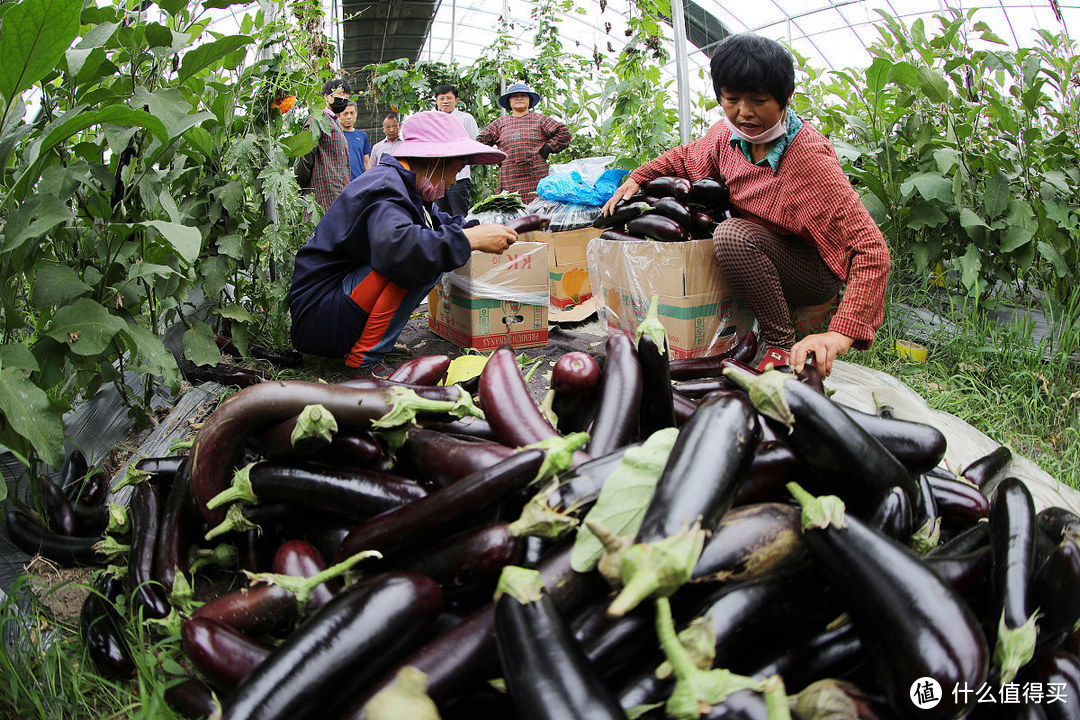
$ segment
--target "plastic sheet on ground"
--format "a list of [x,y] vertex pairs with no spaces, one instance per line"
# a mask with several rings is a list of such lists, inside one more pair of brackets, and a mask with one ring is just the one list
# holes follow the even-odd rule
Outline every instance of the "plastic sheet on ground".
[[[874,411],[877,403],[893,406],[896,418],[926,423],[938,428],[947,438],[947,450],[943,463],[951,470],[959,470],[995,449],[1001,444],[954,415],[930,408],[924,399],[898,379],[886,373],[846,362],[836,361],[831,376],[825,382],[826,387],[835,393],[832,398],[843,405],[870,412]],[[1024,481],[1031,492],[1037,510],[1052,506],[1060,506],[1080,515],[1080,492],[1058,481],[1029,459],[1014,453],[1006,473]]]

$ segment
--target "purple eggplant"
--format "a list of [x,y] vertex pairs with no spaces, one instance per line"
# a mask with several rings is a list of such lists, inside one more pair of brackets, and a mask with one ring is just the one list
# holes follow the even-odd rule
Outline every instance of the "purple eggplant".
[[181,636],[182,646],[188,658],[219,688],[231,689],[248,677],[269,655],[273,649],[271,645],[251,638],[222,622],[206,618],[187,618],[181,625]]
[[624,333],[616,333],[608,338],[605,344],[605,365],[600,387],[596,413],[586,451],[594,457],[606,455],[631,441],[638,425],[642,392],[642,372],[633,341]]

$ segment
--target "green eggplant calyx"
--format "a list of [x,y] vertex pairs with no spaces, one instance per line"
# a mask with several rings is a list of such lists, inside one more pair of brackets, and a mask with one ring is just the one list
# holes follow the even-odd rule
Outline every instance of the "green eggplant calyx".
[[250,472],[256,463],[250,463],[235,471],[231,485],[207,501],[207,509],[214,509],[229,503],[257,504],[259,501],[253,490],[250,478]]
[[220,524],[212,528],[204,535],[204,539],[208,541],[212,540],[217,537],[231,531],[244,532],[254,530],[261,534],[263,529],[258,525],[249,520],[243,515],[244,505],[240,503],[234,503],[227,508],[225,518]]
[[299,610],[302,614],[315,588],[329,580],[335,579],[343,575],[360,561],[370,558],[382,558],[382,553],[373,550],[359,552],[309,577],[305,577],[273,573],[252,573],[245,570],[244,574],[248,577],[251,583],[264,582],[271,583],[291,592],[296,598]]
[[399,669],[393,684],[374,695],[364,707],[364,716],[370,720],[396,720],[400,718],[408,718],[412,720],[440,720],[437,706],[427,694],[427,675],[413,666],[406,666]]
[[579,524],[578,519],[551,508],[548,504],[549,499],[558,486],[558,482],[553,480],[526,503],[519,518],[509,525],[509,531],[513,537],[532,536],[548,539],[557,539]]
[[638,341],[645,335],[649,336],[661,355],[667,353],[667,335],[666,330],[659,319],[659,295],[653,294],[646,316],[639,324],[636,331]]
[[696,720],[712,706],[721,702],[733,693],[743,690],[763,691],[768,681],[737,675],[725,669],[703,670],[695,665],[693,659],[676,634],[668,597],[661,597],[656,599],[656,630],[663,650],[675,674],[677,684],[668,699],[665,709],[668,717],[677,720]]
[[799,382],[792,374],[769,369],[758,376],[736,367],[726,367],[723,371],[724,376],[732,380],[737,386],[748,391],[751,402],[759,412],[783,424],[790,429],[796,421],[784,394],[784,384],[789,381]]
[[[716,653],[715,626],[710,616],[694,618],[688,626],[678,633],[678,639],[687,651],[695,666],[704,670],[710,669],[715,659]],[[672,675],[674,671],[669,660],[665,660],[657,669],[655,673],[657,677],[663,679]]]
[[815,497],[795,482],[789,482],[786,487],[802,507],[802,526],[803,530],[816,529],[824,529],[831,526],[837,529],[842,529],[846,526],[845,514],[846,508],[842,500],[835,496],[825,496]]
[[462,392],[456,400],[448,401],[425,399],[409,388],[395,386],[390,389],[393,400],[391,410],[371,423],[374,428],[391,428],[411,424],[420,412],[444,413],[458,418],[467,416],[484,417],[482,411],[476,407],[468,393]]
[[689,580],[702,552],[706,532],[700,528],[700,520],[688,529],[669,537],[655,542],[634,544],[625,550],[622,559],[622,575],[623,589],[608,608],[608,616],[621,617],[651,596],[668,597]]
[[910,545],[912,549],[916,554],[921,556],[926,554],[937,547],[940,542],[941,522],[941,518],[930,518],[927,522],[912,534],[910,541]]
[[298,418],[290,437],[290,442],[294,448],[302,440],[314,438],[321,438],[328,442],[332,440],[333,436],[338,430],[338,425],[334,416],[326,407],[320,404],[306,405],[298,416]]
[[526,449],[540,449],[546,451],[544,460],[536,476],[530,483],[537,484],[571,468],[573,464],[574,453],[585,445],[589,439],[589,435],[584,432],[574,432],[564,436],[554,435],[532,444],[525,446]]
[[1016,628],[1009,628],[1005,621],[1004,612],[999,620],[998,637],[994,650],[994,663],[1001,669],[1001,684],[1010,683],[1015,679],[1017,672],[1031,660],[1034,654],[1037,637],[1037,620],[1040,614],[1036,612],[1022,625]]
[[494,598],[496,602],[502,595],[509,595],[523,605],[539,601],[544,589],[543,582],[539,572],[533,569],[510,565],[503,568],[497,586]]

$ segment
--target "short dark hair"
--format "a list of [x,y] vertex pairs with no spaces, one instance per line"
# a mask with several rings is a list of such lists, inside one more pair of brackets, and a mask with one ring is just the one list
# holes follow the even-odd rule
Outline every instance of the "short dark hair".
[[433,91],[433,97],[437,97],[448,92],[453,94],[457,99],[458,95],[458,91],[455,86],[444,84],[435,87]]
[[323,96],[332,94],[337,88],[342,88],[347,93],[351,93],[351,86],[344,78],[338,78],[325,82],[322,87],[322,92]]
[[351,107],[358,110],[358,107],[355,101],[351,100],[349,100],[346,105],[346,108]]
[[383,119],[383,121],[392,119],[394,120],[398,120],[398,117],[396,113],[388,113]]
[[711,76],[716,97],[720,101],[722,89],[739,92],[767,91],[782,105],[786,105],[794,90],[795,84],[794,60],[790,52],[776,41],[749,33],[729,35],[719,43],[711,59]]

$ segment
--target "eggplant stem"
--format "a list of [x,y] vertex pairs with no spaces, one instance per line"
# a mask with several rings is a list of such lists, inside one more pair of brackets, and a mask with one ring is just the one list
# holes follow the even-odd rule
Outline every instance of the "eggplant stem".
[[218,525],[212,528],[204,535],[204,539],[208,541],[212,540],[217,537],[231,531],[247,531],[254,530],[261,534],[262,528],[249,520],[243,515],[244,506],[238,503],[234,503],[227,508],[225,519]]
[[564,436],[554,435],[526,446],[525,449],[540,449],[546,451],[545,458],[536,476],[529,484],[537,484],[571,468],[573,464],[573,454],[588,442],[590,436],[584,432],[575,432]]
[[255,494],[250,479],[250,472],[256,463],[250,463],[235,471],[231,485],[207,501],[207,508],[214,509],[229,503],[239,502],[249,504],[257,504],[259,500]]
[[334,433],[338,431],[338,425],[334,416],[326,407],[321,404],[306,405],[300,413],[290,437],[291,446],[295,447],[302,440],[312,438],[323,438],[329,443],[332,439]]
[[792,717],[782,676],[774,674],[766,679],[763,693],[767,711],[768,720],[791,720]]
[[513,537],[532,536],[548,539],[557,539],[579,524],[578,519],[549,507],[548,500],[558,487],[558,482],[553,480],[533,496],[525,505],[518,519],[509,524],[508,530]]
[[669,596],[689,580],[702,552],[706,533],[701,529],[699,520],[690,528],[664,539],[649,543],[633,544],[622,555],[622,573],[623,589],[608,608],[607,612],[610,617],[621,617],[652,595]]
[[753,405],[759,412],[783,424],[790,429],[795,422],[795,418],[784,393],[784,384],[789,381],[799,382],[793,375],[775,370],[768,370],[757,376],[733,365],[723,368],[723,375],[729,378],[739,387],[747,391]]
[[1030,662],[1034,654],[1037,637],[1037,630],[1036,623],[1040,613],[1036,612],[1031,615],[1023,625],[1015,628],[1008,627],[1003,612],[999,621],[997,641],[994,650],[994,661],[1001,671],[1001,685],[1014,681],[1018,671]]
[[387,413],[372,422],[372,428],[392,428],[412,423],[419,412],[445,413],[458,418],[468,415],[484,418],[482,411],[476,407],[468,393],[462,391],[457,400],[448,401],[425,399],[409,388],[395,386],[390,388],[392,407]]
[[649,307],[646,315],[637,328],[636,334],[639,342],[643,335],[649,335],[661,356],[667,352],[667,335],[666,330],[659,319],[659,296],[655,293],[651,298]]
[[244,574],[248,577],[252,584],[262,581],[271,583],[289,591],[295,595],[301,615],[315,588],[327,581],[341,576],[360,561],[369,558],[381,558],[382,554],[377,551],[371,550],[357,553],[336,564],[332,565],[310,577],[302,577],[290,575],[271,573],[252,573],[245,570]]
[[539,601],[542,596],[544,586],[539,572],[535,570],[518,566],[510,565],[503,568],[501,572],[494,597],[495,602],[503,595],[508,595],[523,605]]
[[831,526],[840,529],[845,527],[845,514],[846,508],[842,500],[835,496],[825,496],[815,497],[795,482],[788,482],[786,487],[803,509],[801,522],[803,530],[812,529],[824,529]]

